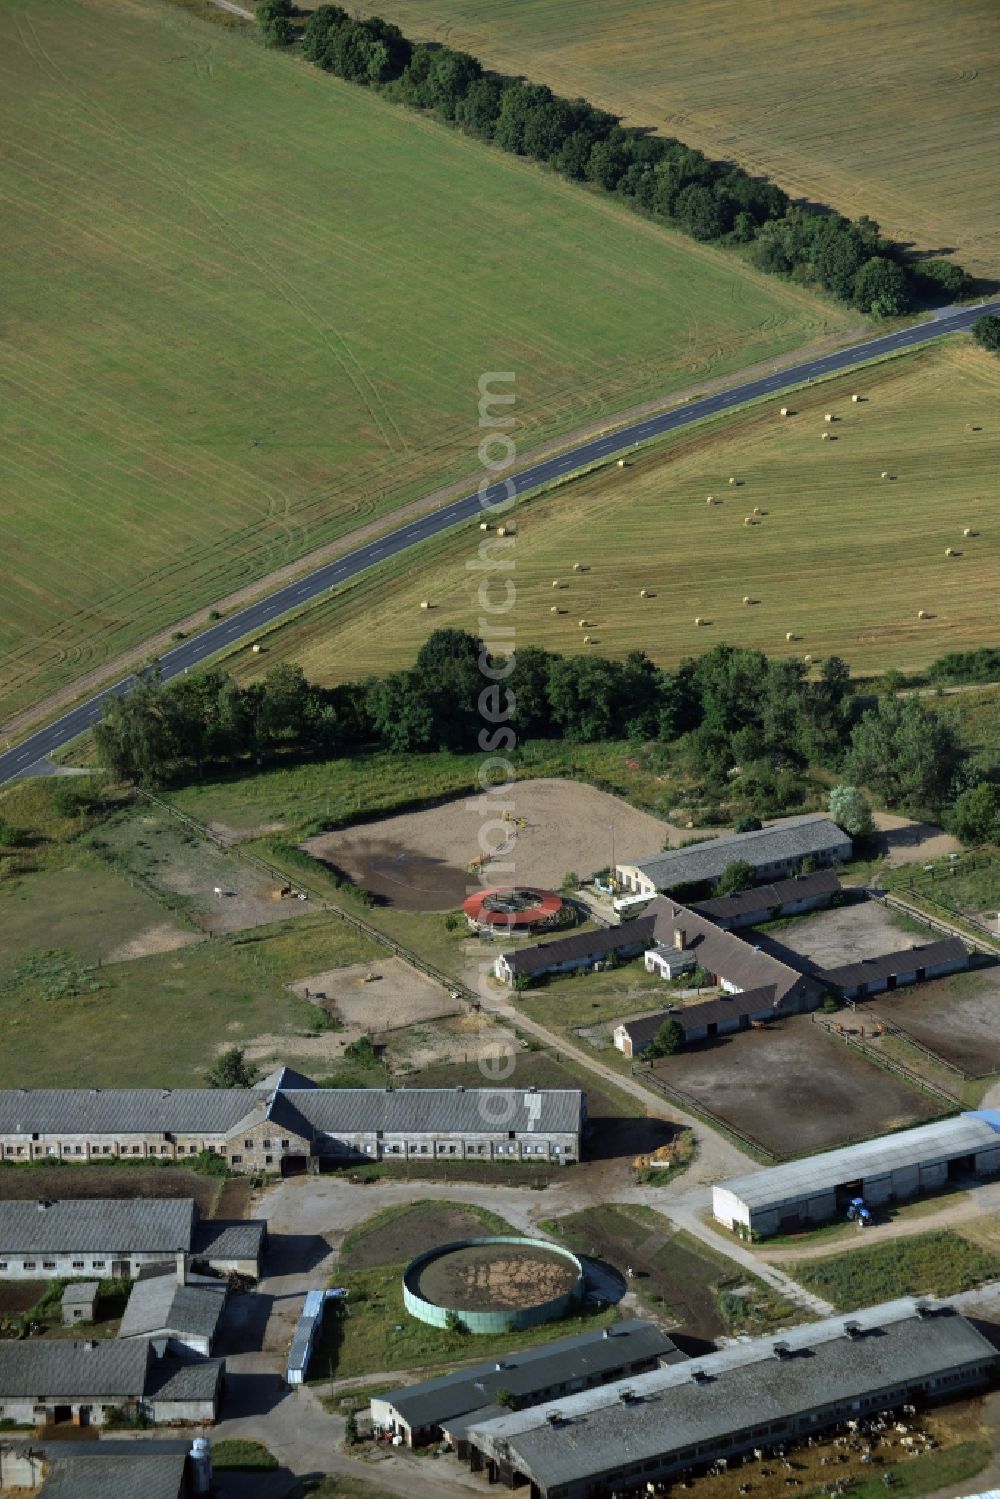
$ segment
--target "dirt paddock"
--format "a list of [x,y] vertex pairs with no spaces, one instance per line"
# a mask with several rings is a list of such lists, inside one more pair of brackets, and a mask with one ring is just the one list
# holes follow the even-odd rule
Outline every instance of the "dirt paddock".
[[868,900],[806,916],[774,930],[753,933],[753,941],[772,954],[797,966],[795,959],[805,959],[812,968],[821,970],[897,952],[935,939],[937,934],[928,928],[924,934],[904,928],[888,908],[876,901]]
[[376,1034],[394,1031],[419,1023],[449,1017],[461,1012],[465,1006],[452,998],[448,991],[400,959],[388,958],[319,972],[289,984],[289,988],[299,996],[317,1002],[329,1013],[342,1020],[348,1029]]
[[980,1076],[1000,1070],[1000,965],[987,969],[958,974],[917,986],[908,986],[893,993],[873,997],[869,1003],[859,1007],[857,1014],[884,1020],[897,1027],[907,1036],[970,1076]]
[[420,1270],[416,1287],[418,1294],[435,1305],[470,1311],[529,1307],[552,1300],[571,1291],[579,1278],[573,1265],[561,1256],[539,1246],[468,1245],[432,1260]]
[[869,1061],[805,1016],[795,1016],[759,1031],[738,1033],[689,1049],[655,1064],[652,1072],[757,1141],[779,1158],[828,1148],[921,1122],[944,1112],[931,1098]]
[[[516,783],[496,799],[496,811],[483,811],[478,798],[461,797],[440,806],[316,836],[301,845],[308,853],[334,866],[387,903],[410,911],[454,910],[477,884],[467,869],[480,853],[480,837],[488,849],[507,848],[482,869],[484,882],[557,888],[568,870],[583,877],[611,863],[613,821],[615,857],[643,858],[660,851],[677,830],[614,796],[583,783],[559,779],[535,779]],[[523,829],[502,821],[499,813],[504,806],[525,823]]]

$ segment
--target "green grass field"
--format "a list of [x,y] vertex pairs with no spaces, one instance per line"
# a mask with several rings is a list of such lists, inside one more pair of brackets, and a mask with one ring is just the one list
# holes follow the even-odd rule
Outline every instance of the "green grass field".
[[[843,655],[856,672],[924,666],[941,653],[996,641],[995,579],[1000,558],[1000,534],[994,517],[1000,448],[1000,362],[967,343],[929,349],[760,405],[637,454],[627,471],[610,465],[520,507],[514,552],[516,601],[504,618],[519,640],[571,654],[584,648],[583,618],[594,650],[613,657],[641,647],[662,665],[705,651],[720,640],[777,654]],[[476,630],[481,612],[475,594],[480,575],[467,572],[481,534],[468,530],[425,547],[420,562],[360,581],[267,636],[267,656],[237,655],[230,662],[237,675],[249,678],[279,656],[301,663],[309,677],[329,683],[357,674],[357,662],[377,673],[409,664],[428,629],[456,625]],[[430,616],[419,608],[423,598],[435,604]],[[760,524],[743,524],[757,506]],[[782,399],[795,414],[781,419]]]
[[995,1279],[1000,1271],[1000,1259],[992,1248],[983,1247],[949,1230],[940,1230],[854,1250],[828,1258],[790,1263],[787,1269],[804,1287],[830,1302],[839,1310],[847,1311],[912,1294],[930,1294],[946,1297]]
[[0,187],[5,203],[0,248],[7,269],[0,397],[6,560],[0,628],[0,693],[6,714],[295,557],[454,478],[477,471],[479,374],[515,371],[520,448],[705,376],[732,370],[854,321],[849,313],[745,268],[740,260],[646,223],[613,202],[486,147],[161,0],[15,2],[0,13]]
[[994,278],[1000,271],[1000,202],[994,189],[1000,168],[1000,58],[994,45],[997,13],[988,0],[954,0],[943,27],[938,9],[924,0],[889,0],[875,10],[861,0],[841,0],[834,11],[767,0],[749,7],[730,0],[584,0],[522,0],[518,5],[497,7],[488,0],[383,0],[372,9],[396,21],[414,39],[437,39],[474,51],[490,66],[545,82],[568,97],[584,96],[624,116],[626,123],[648,126],[772,178],[790,194],[825,203],[851,216],[869,212],[890,233],[925,250],[950,252],[972,272]]

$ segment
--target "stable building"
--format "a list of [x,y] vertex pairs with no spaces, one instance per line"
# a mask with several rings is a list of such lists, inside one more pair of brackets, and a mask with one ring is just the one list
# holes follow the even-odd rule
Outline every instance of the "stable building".
[[182,1262],[176,1273],[155,1274],[142,1277],[132,1287],[117,1335],[119,1339],[147,1338],[158,1355],[173,1354],[181,1357],[193,1353],[206,1358],[213,1353],[227,1294],[226,1283],[205,1278],[188,1281]]
[[831,869],[822,869],[724,896],[693,903],[691,908],[726,931],[828,908],[837,896],[843,895],[843,888],[837,875]]
[[467,1426],[464,1434],[471,1468],[513,1489],[527,1484],[534,1499],[578,1499],[665,1482],[724,1458],[730,1463],[759,1446],[803,1441],[844,1421],[900,1407],[906,1401],[946,1400],[985,1388],[996,1382],[1000,1355],[983,1334],[949,1307],[918,1305],[908,1299],[793,1328],[780,1336],[741,1341],[712,1354]]
[[917,945],[892,953],[854,962],[824,971],[822,978],[825,984],[845,998],[860,1001],[873,995],[968,969],[971,955],[958,937],[950,937],[927,944]]
[[518,1409],[654,1369],[662,1364],[681,1362],[685,1358],[671,1338],[652,1323],[637,1320],[618,1324],[505,1355],[493,1361],[391,1391],[370,1401],[370,1416],[375,1435],[400,1437],[407,1446],[421,1445],[447,1437],[462,1456],[465,1427],[507,1407]]
[[615,1047],[629,1058],[640,1057],[666,1021],[675,1021],[683,1033],[682,1045],[690,1045],[767,1024],[778,1016],[773,985],[758,989],[726,995],[699,1003],[675,1006],[622,1021],[614,1028],[613,1037]]
[[715,883],[731,863],[742,860],[749,864],[760,882],[784,879],[800,872],[807,859],[812,865],[829,866],[851,859],[853,848],[851,840],[830,818],[822,814],[806,814],[784,819],[757,831],[726,835],[684,848],[665,851],[637,861],[617,864],[615,874],[620,888],[628,894],[651,895]]
[[853,1197],[863,1197],[870,1207],[918,1196],[972,1176],[989,1177],[1000,1174],[1000,1112],[981,1110],[761,1170],[713,1186],[713,1213],[716,1219],[741,1236],[763,1237],[778,1233],[792,1233],[843,1215]]
[[133,1279],[149,1267],[174,1264],[180,1252],[207,1269],[221,1275],[237,1272],[257,1280],[266,1236],[266,1223],[262,1220],[200,1222],[194,1199],[42,1199],[35,1201],[0,1201],[0,1278],[14,1280],[49,1278],[72,1279],[95,1273],[98,1278]]
[[216,1420],[224,1374],[223,1360],[192,1360],[158,1356],[149,1340],[90,1340],[84,1341],[0,1340],[0,1420],[28,1426],[66,1423],[82,1426],[102,1426],[113,1413],[154,1422],[210,1423]]
[[0,1491],[11,1490],[37,1492],[44,1499],[193,1499],[196,1462],[188,1439],[157,1439],[140,1441],[109,1438],[96,1443],[92,1440],[0,1440]]
[[250,1089],[12,1090],[0,1093],[0,1149],[5,1160],[184,1159],[204,1151],[220,1155],[234,1171],[280,1172],[293,1162],[393,1158],[467,1158],[492,1161],[545,1158],[556,1160],[578,1160],[585,1113],[584,1095],[578,1090],[496,1089],[326,1089],[284,1067]]

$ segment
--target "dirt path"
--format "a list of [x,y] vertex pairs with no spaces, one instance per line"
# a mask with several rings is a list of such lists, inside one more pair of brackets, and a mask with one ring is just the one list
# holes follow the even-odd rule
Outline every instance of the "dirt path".
[[[225,615],[415,519],[437,509],[473,489],[479,478],[466,476],[358,528],[286,564],[221,599],[211,602],[113,657],[0,724],[0,741],[15,742],[35,727],[55,717],[105,685],[122,679],[143,662],[166,651],[178,631],[189,637],[208,626],[207,612],[210,607]],[[820,357],[863,340],[870,332],[860,326],[836,335],[827,335],[798,350],[760,362],[732,374],[716,377],[615,414],[614,419],[592,422],[562,436],[545,442],[518,455],[518,468],[529,468],[539,461],[650,415],[682,406],[694,400]],[[212,4],[250,21],[254,14],[230,0],[210,0]]]

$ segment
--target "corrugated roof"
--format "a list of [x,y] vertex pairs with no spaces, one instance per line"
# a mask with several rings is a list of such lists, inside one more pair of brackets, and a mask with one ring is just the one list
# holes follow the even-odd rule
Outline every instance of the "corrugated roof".
[[226,1135],[244,1123],[259,1123],[265,1116],[267,1097],[253,1090],[235,1089],[83,1089],[77,1090],[21,1089],[0,1091],[0,1135],[56,1134],[61,1135],[113,1136],[125,1133],[177,1133]]
[[676,1006],[621,1022],[622,1026],[631,1040],[634,1052],[638,1052],[648,1045],[666,1020],[675,1020],[686,1033],[703,1028],[709,1024],[725,1024],[744,1015],[763,1018],[774,1014],[774,986],[719,997],[699,1004]]
[[522,1399],[535,1392],[573,1379],[592,1377],[626,1363],[661,1357],[675,1362],[684,1358],[670,1337],[652,1323],[638,1320],[615,1325],[605,1338],[603,1331],[588,1332],[516,1352],[454,1373],[396,1389],[379,1398],[389,1403],[408,1426],[418,1429],[436,1425],[490,1404],[497,1391],[503,1389]]
[[908,1130],[785,1163],[715,1184],[715,1190],[729,1192],[750,1208],[776,1207],[859,1179],[880,1176],[899,1169],[965,1155],[997,1146],[997,1134],[988,1122],[971,1112],[958,1117],[936,1121]]
[[[146,1396],[149,1400],[184,1402],[206,1402],[214,1399],[225,1365],[222,1359],[189,1358],[185,1359],[163,1358],[153,1360],[147,1377]],[[123,1347],[133,1346],[126,1342]]]
[[742,859],[755,868],[761,868],[780,861],[822,855],[850,856],[851,840],[830,818],[822,814],[805,814],[783,820],[757,831],[722,836],[687,848],[671,850],[642,859],[621,860],[620,866],[635,866],[661,890],[718,878],[729,864]]
[[100,1283],[95,1280],[71,1282],[64,1287],[60,1304],[64,1307],[76,1304],[82,1304],[87,1305],[95,1301],[99,1293]]
[[[773,1336],[738,1344],[687,1362],[471,1426],[466,1434],[494,1452],[502,1444],[512,1466],[544,1487],[583,1481],[724,1436],[838,1402],[857,1399],[900,1382],[921,1380],[943,1371],[997,1360],[996,1349],[964,1318],[946,1309],[926,1317],[917,1316],[912,1302],[896,1302],[781,1332],[791,1356],[775,1357]],[[862,1334],[853,1339],[844,1332],[845,1319],[861,1324]],[[626,1386],[634,1397],[625,1404],[618,1396]],[[558,1412],[561,1422],[549,1423],[548,1412]],[[707,1377],[696,1381],[695,1370]]]
[[627,946],[648,945],[653,941],[654,919],[648,914],[643,914],[620,925],[572,935],[513,951],[506,951],[502,954],[514,974],[530,974],[543,971],[551,965],[582,959],[600,959]]
[[149,1349],[146,1342],[119,1342],[115,1340],[72,1341],[0,1340],[0,1399],[30,1396],[72,1399],[107,1398],[136,1398],[143,1393],[146,1380]]
[[833,895],[842,889],[838,876],[831,870],[820,870],[811,873],[793,876],[787,879],[757,886],[745,891],[694,903],[692,909],[714,921],[721,922],[764,913],[778,907],[805,899],[813,899],[822,895]]
[[46,1499],[139,1499],[178,1499],[185,1491],[186,1455],[184,1451],[172,1454],[137,1452],[134,1443],[127,1454],[106,1455],[98,1451],[84,1456],[52,1456],[46,1481],[39,1493]]
[[581,1126],[583,1096],[581,1090],[456,1088],[452,1089],[321,1089],[285,1095],[315,1130],[331,1134],[372,1133],[467,1133],[506,1130],[547,1133],[576,1132]]
[[32,1201],[0,1201],[0,1254],[73,1252],[119,1254],[161,1252],[171,1255],[180,1249],[190,1249],[196,1212],[193,1199],[64,1199],[43,1203]]
[[966,963],[970,954],[958,937],[949,937],[926,944],[915,944],[891,953],[864,959],[826,970],[820,975],[823,981],[835,987],[850,987],[895,976],[900,977],[913,974],[918,967],[929,967],[943,964]]
[[137,1280],[132,1287],[117,1335],[121,1339],[147,1336],[160,1333],[172,1333],[182,1337],[186,1334],[210,1338],[214,1337],[226,1300],[226,1286],[222,1284],[180,1284],[174,1271],[158,1276]]
[[191,1254],[197,1258],[212,1260],[260,1258],[267,1226],[265,1220],[246,1220],[206,1220],[196,1225],[191,1248]]

